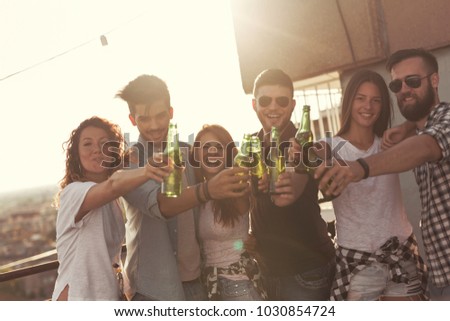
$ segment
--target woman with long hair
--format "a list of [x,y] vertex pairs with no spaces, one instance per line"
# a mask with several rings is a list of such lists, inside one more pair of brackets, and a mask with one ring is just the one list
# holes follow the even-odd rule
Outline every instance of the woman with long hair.
[[167,176],[172,166],[154,167],[147,164],[141,168],[125,171],[121,170],[123,151],[123,138],[119,127],[105,119],[97,117],[92,117],[82,122],[71,134],[66,144],[66,166],[64,178],[60,182],[61,189],[56,198],[58,210],[56,229],[56,245],[59,263],[58,274],[53,294],[52,300],[119,300],[123,298],[123,287],[121,250],[125,234],[124,218],[118,198],[150,179],[161,182],[163,177]]
[[[337,270],[330,297],[334,300],[419,300],[423,298],[426,287],[426,269],[418,252],[418,246],[404,207],[398,174],[390,174],[365,179],[360,182],[351,184],[340,195],[332,201],[336,217]],[[332,141],[332,146],[342,146],[334,157],[352,161],[363,158],[381,151],[381,138],[385,130],[391,125],[391,102],[387,86],[382,76],[372,70],[360,70],[353,75],[346,86],[342,102],[342,119],[341,128]]]
[[[208,201],[200,208],[199,225],[199,239],[201,244],[203,259],[203,267],[202,278],[208,290],[208,296],[210,300],[259,300],[266,299],[266,294],[263,288],[257,263],[244,249],[244,244],[248,238],[249,228],[249,209],[250,205],[249,192],[247,194],[238,198],[232,198]],[[210,180],[227,167],[232,166],[234,157],[238,151],[230,134],[222,127],[218,125],[205,125],[197,135],[195,140],[199,147],[193,150],[193,157],[199,161],[200,166],[196,168],[197,180],[201,182]]]
[[[364,179],[356,183],[350,183],[344,191],[332,201],[336,218],[336,272],[331,292],[331,300],[424,300],[426,285],[426,268],[419,254],[417,244],[411,224],[408,219],[403,202],[398,174],[388,174]],[[382,76],[372,70],[358,70],[350,79],[344,92],[342,103],[341,129],[331,141],[334,159],[341,163],[359,160],[361,167],[365,165],[362,159],[381,151],[381,137],[390,124],[391,118],[391,102],[387,86]],[[300,152],[300,147],[293,142],[294,148],[290,151]],[[339,177],[334,177],[335,184],[339,184]]]

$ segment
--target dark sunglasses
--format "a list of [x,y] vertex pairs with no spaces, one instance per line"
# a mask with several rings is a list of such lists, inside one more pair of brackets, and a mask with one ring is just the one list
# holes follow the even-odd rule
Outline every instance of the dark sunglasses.
[[422,77],[415,75],[408,76],[403,79],[404,80],[398,79],[394,80],[389,83],[389,88],[393,93],[397,93],[401,90],[402,86],[402,82],[405,82],[406,85],[411,88],[419,88],[421,85],[422,79],[426,78],[432,75],[432,73]]
[[[268,96],[262,96],[258,98],[258,102],[261,107],[266,107],[270,105],[272,101],[273,98]],[[285,96],[281,96],[275,98],[276,103],[281,107],[287,107],[289,103],[290,100],[289,97]]]

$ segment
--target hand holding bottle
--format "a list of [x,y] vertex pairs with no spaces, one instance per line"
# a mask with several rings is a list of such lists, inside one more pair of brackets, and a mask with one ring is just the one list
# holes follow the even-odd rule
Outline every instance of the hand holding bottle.
[[152,179],[160,183],[162,183],[164,179],[166,179],[174,169],[173,162],[171,159],[166,159],[164,162],[162,155],[154,154],[148,161],[145,167],[145,175],[150,179]]
[[[330,145],[323,141],[312,143],[312,147],[308,149],[302,148],[295,138],[290,139],[291,143],[288,152],[290,160],[299,159],[302,164],[296,163],[295,172],[303,174],[307,174],[314,178],[324,198],[318,199],[319,203],[322,203],[330,201],[339,195],[328,194],[327,190],[333,181],[333,176],[324,184],[320,185],[321,179],[326,172],[331,168],[332,154]],[[314,153],[314,164],[308,160],[304,161],[308,156],[303,155],[304,152]],[[320,167],[321,169],[320,174],[316,179],[316,169]],[[298,168],[307,169],[299,171]]]
[[284,155],[280,152],[279,148],[280,144],[280,138],[278,129],[276,127],[272,127],[271,132],[271,143],[269,155],[269,159],[270,163],[269,168],[269,193],[273,194],[277,193],[276,184],[278,180],[280,175],[285,172],[285,162]]
[[[264,172],[261,177],[257,182],[257,193],[252,186],[252,193],[255,195],[262,193],[268,193],[269,189],[269,178],[267,172]],[[253,175],[252,177],[254,177]]]
[[181,194],[182,186],[182,160],[178,137],[177,125],[171,123],[168,130],[167,143],[166,147],[163,153],[164,157],[170,158],[173,162],[174,168],[168,177],[165,178],[161,186],[161,192],[167,197],[177,197]]
[[281,174],[280,173],[278,180],[275,184],[275,188],[274,192],[271,196],[272,202],[276,205],[280,207],[289,205],[295,202],[295,201],[303,192],[307,182],[309,176],[303,175],[299,175],[292,171],[287,171]]
[[248,195],[250,192],[250,188],[248,182],[250,178],[249,170],[245,168],[237,167],[227,168],[221,171],[216,175],[209,180],[208,181],[208,190],[210,197],[214,200],[230,198],[242,197]]

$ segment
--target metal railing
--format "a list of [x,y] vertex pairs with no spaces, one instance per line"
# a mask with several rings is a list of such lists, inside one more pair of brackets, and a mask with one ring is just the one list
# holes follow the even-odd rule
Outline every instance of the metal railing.
[[[47,262],[36,264],[32,263],[56,254],[56,249],[44,253],[21,260],[5,265],[0,267],[0,271],[5,270],[11,270],[4,272],[0,273],[0,283],[8,281],[17,279],[23,277],[34,275],[52,270],[56,270],[59,266],[58,260],[51,260]],[[34,264],[28,267],[18,268],[13,268],[23,264]],[[125,243],[122,247],[122,254],[126,253],[126,248]]]
[[59,262],[56,260],[46,262],[44,263],[35,265],[28,267],[21,268],[6,272],[0,274],[0,283],[16,279],[23,277],[29,276],[57,269],[59,266]]

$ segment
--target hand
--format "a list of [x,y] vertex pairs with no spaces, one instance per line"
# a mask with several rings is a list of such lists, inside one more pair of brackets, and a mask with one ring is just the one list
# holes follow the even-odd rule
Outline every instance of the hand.
[[269,189],[269,183],[268,174],[266,173],[264,173],[262,177],[258,181],[258,191],[259,191],[263,193],[267,193]]
[[280,207],[289,205],[295,202],[295,201],[303,192],[307,182],[309,176],[302,174],[297,174],[292,171],[288,171],[290,172],[285,172],[280,175],[275,185],[275,194],[271,195],[272,200],[275,205]]
[[242,197],[250,194],[250,186],[248,182],[250,177],[249,170],[245,168],[235,167],[232,168],[227,168],[221,171],[216,175],[208,181],[208,190],[211,198],[215,200],[222,199]]
[[299,162],[301,158],[301,147],[294,138],[290,138],[289,141],[290,141],[290,145],[288,149],[288,156],[287,163],[294,163],[294,166],[297,165],[296,162]]
[[384,133],[382,138],[381,147],[384,150],[390,148],[404,139],[406,134],[402,128],[403,127],[392,127],[394,128],[387,129]]
[[297,171],[299,166],[317,167],[324,160],[330,159],[332,156],[332,151],[330,145],[324,141],[315,142],[311,145],[306,145],[302,147],[306,149],[306,159],[302,156],[303,151],[301,146],[296,141],[294,138],[289,139],[291,143],[288,152],[288,164],[291,164]]
[[322,163],[317,169],[316,167],[314,178],[320,181],[318,186],[324,195],[331,195],[338,196],[346,187],[349,183],[360,181],[364,175],[364,170],[358,162],[354,161],[346,161],[333,158],[330,163]]
[[246,241],[244,241],[244,249],[249,253],[251,257],[255,258],[260,268],[263,273],[267,273],[268,270],[264,261],[258,250],[258,247],[256,238],[253,234],[249,234],[249,235]]
[[170,159],[163,161],[162,155],[155,154],[151,159],[149,157],[149,160],[145,166],[145,174],[148,178],[156,181],[162,183],[165,177],[169,176],[169,175],[174,169],[174,165],[172,160]]
[[400,142],[414,133],[416,127],[414,123],[407,121],[399,125],[392,128],[387,129],[384,133],[382,139],[381,148],[384,150],[389,148]]

